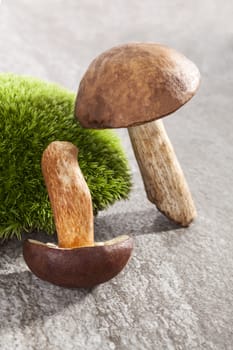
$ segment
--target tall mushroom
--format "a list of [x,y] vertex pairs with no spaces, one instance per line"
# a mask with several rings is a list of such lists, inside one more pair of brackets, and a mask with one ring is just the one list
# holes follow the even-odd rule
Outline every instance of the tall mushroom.
[[75,114],[81,125],[88,128],[116,128],[127,127],[137,161],[139,165],[148,199],[157,206],[157,208],[169,218],[184,226],[188,226],[197,214],[187,183],[172,146],[167,135],[161,120],[157,120],[177,110],[194,95],[199,85],[200,75],[197,67],[183,55],[172,49],[162,45],[153,43],[131,43],[115,47],[101,54],[91,63],[80,84],[76,100]]
[[126,235],[119,236],[109,241],[96,243],[94,240],[93,217],[92,201],[89,189],[79,167],[77,160],[78,150],[76,146],[69,142],[65,142],[55,141],[50,144],[43,153],[42,160],[42,169],[50,200],[58,236],[58,246],[50,243],[45,244],[41,242],[29,239],[24,242],[23,253],[25,261],[34,274],[42,279],[61,286],[70,287],[91,287],[97,284],[102,283],[116,276],[123,268],[127,262],[131,254],[133,246],[133,242],[131,238]]

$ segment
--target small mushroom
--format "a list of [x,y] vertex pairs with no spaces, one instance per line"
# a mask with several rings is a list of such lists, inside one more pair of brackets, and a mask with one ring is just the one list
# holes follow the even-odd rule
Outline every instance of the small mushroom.
[[35,240],[29,239],[24,242],[23,251],[24,258],[31,271],[40,278],[47,281],[60,286],[75,288],[76,287],[92,287],[96,285],[107,281],[117,275],[124,267],[130,257],[133,247],[133,239],[126,235],[119,236],[111,240],[104,242],[94,242],[93,213],[91,195],[88,187],[79,167],[77,159],[78,151],[77,147],[69,142],[64,142],[56,141],[49,144],[42,156],[42,170],[49,196],[54,217],[58,238],[58,246],[51,243],[44,243]]
[[153,43],[132,43],[115,47],[101,54],[91,63],[80,84],[76,100],[75,115],[83,127],[92,128],[114,128],[127,127],[132,144],[139,166],[148,198],[161,212],[174,221],[187,227],[196,216],[196,211],[193,200],[183,173],[161,120],[157,120],[177,110],[194,95],[199,85],[200,75],[197,67],[183,55],[174,50],[162,45]]

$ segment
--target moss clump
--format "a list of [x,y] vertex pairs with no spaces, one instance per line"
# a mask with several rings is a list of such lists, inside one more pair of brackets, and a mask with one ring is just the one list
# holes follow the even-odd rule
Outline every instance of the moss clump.
[[8,74],[0,74],[0,238],[10,238],[16,235],[19,239],[23,231],[28,231],[33,229],[44,230],[51,234],[55,230],[49,200],[42,176],[40,163],[43,151],[52,140],[71,141],[79,148],[79,163],[92,194],[94,209],[95,213],[122,198],[127,198],[131,185],[128,164],[118,138],[115,133],[109,130],[100,131],[84,129],[74,120],[73,113],[75,95],[59,86],[32,78]]

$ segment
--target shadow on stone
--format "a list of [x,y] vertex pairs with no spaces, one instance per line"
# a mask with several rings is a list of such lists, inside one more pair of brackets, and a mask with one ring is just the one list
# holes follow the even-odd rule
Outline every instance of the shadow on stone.
[[128,234],[134,236],[155,233],[159,234],[168,231],[182,229],[180,226],[170,221],[163,215],[157,211],[153,209],[149,210],[129,213],[121,213],[110,215],[104,216],[100,216],[95,218],[95,236],[97,240],[106,240],[122,234]]
[[52,285],[39,279],[29,271],[25,271],[16,273],[0,274],[0,296],[1,324],[1,328],[6,328],[11,327],[11,325],[22,327],[30,325],[35,321],[42,321],[51,316],[61,312],[68,307],[72,305],[73,307],[78,304],[82,305],[86,297],[91,291],[91,289],[67,289]]

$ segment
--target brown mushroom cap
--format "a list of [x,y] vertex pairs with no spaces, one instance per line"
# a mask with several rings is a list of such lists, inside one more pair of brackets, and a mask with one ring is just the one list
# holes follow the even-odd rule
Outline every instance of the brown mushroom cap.
[[83,127],[91,128],[114,128],[134,126],[160,118],[173,112],[179,108],[191,98],[195,93],[199,85],[200,77],[199,71],[195,64],[175,50],[159,44],[151,43],[132,43],[124,45],[118,46],[106,51],[100,55],[91,63],[80,84],[76,100],[75,115]]
[[37,241],[28,239],[24,242],[23,249],[24,258],[28,266],[33,273],[41,279],[60,286],[72,288],[85,288],[92,287],[98,284],[106,282],[118,274],[123,269],[131,255],[133,247],[133,239],[128,236],[124,235],[103,243],[95,243],[95,246],[69,249],[64,248],[60,248],[52,244],[47,244]]

